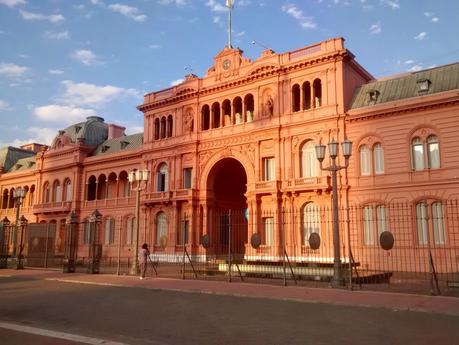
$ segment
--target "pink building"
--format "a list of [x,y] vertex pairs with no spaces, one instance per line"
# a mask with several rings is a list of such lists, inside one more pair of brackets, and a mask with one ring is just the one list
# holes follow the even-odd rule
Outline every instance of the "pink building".
[[[1,216],[15,220],[13,190],[23,185],[28,192],[20,210],[31,223],[56,223],[55,252],[63,254],[66,218],[72,210],[81,224],[78,255],[87,256],[90,230],[87,220],[96,208],[102,215],[100,238],[103,257],[131,257],[135,243],[136,193],[131,191],[127,175],[134,169],[147,169],[150,173],[149,181],[140,193],[140,242],[150,242],[153,255],[159,260],[172,261],[182,259],[184,243],[193,260],[201,261],[231,252],[235,261],[246,264],[255,262],[278,261],[286,252],[294,263],[329,262],[333,260],[330,174],[320,169],[314,150],[316,144],[349,139],[353,144],[349,167],[338,172],[341,259],[347,264],[351,255],[360,269],[394,271],[402,265],[405,272],[429,272],[431,259],[438,272],[458,273],[459,222],[457,209],[459,156],[456,151],[459,105],[459,63],[376,80],[358,63],[341,38],[335,38],[282,54],[266,49],[256,61],[247,60],[240,49],[225,48],[214,57],[214,64],[202,78],[191,74],[178,86],[147,94],[138,109],[144,114],[144,133],[126,136],[123,128],[94,117],[60,131],[50,147],[3,148],[0,152],[1,165],[0,186],[2,195]],[[394,248],[388,252],[380,248],[379,235],[389,230],[395,238]],[[321,246],[314,250],[309,240],[312,233],[319,233]],[[338,153],[338,163],[344,165],[343,155]],[[327,155],[323,165],[330,163]]]

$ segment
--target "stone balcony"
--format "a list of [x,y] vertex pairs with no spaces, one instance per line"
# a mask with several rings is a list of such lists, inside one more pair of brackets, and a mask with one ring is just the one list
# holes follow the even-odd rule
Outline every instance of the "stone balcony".
[[57,213],[69,213],[71,210],[72,205],[72,201],[63,201],[61,202],[52,202],[37,204],[33,206],[33,213],[36,214]]

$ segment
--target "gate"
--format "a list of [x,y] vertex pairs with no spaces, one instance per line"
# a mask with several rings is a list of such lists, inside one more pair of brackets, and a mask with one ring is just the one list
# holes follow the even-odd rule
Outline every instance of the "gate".
[[62,267],[62,255],[57,255],[55,243],[56,231],[56,224],[52,223],[33,223],[28,225],[28,228],[26,232],[27,240],[27,245],[26,252],[27,258],[25,266],[32,267],[40,267],[44,268],[53,267]]

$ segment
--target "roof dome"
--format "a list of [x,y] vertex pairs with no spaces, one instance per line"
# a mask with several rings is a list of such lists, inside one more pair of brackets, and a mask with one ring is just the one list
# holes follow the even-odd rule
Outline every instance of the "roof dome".
[[58,136],[54,139],[54,143],[55,143],[64,136],[69,142],[73,143],[77,143],[83,141],[84,144],[90,146],[96,146],[107,140],[108,136],[108,124],[105,123],[103,117],[93,116],[87,117],[85,122],[78,123],[71,126],[59,132]]

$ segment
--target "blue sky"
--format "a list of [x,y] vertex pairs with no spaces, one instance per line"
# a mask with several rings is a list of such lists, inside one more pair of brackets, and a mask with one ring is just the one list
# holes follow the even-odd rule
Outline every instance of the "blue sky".
[[[91,115],[100,115],[107,122],[126,126],[128,135],[143,131],[143,116],[135,107],[142,103],[144,93],[166,88],[178,82],[191,71],[201,77],[213,63],[213,57],[227,45],[227,9],[223,0],[0,0],[0,147],[35,142],[50,144],[58,130],[80,121]],[[265,46],[279,53],[297,49],[333,37],[341,36],[346,39],[345,46],[354,53],[358,62],[377,78],[459,61],[459,1],[455,0],[260,0],[235,0],[233,12],[233,45],[241,48],[252,61],[258,57]],[[260,44],[252,44],[253,39]]]

